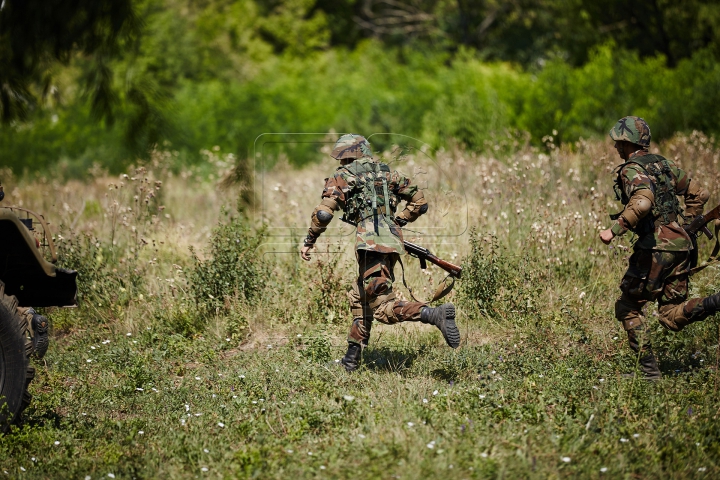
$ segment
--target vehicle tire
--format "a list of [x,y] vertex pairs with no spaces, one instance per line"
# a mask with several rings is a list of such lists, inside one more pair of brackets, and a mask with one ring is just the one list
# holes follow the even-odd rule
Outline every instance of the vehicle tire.
[[32,398],[27,389],[34,376],[35,370],[29,363],[29,355],[32,350],[32,344],[28,339],[28,323],[17,311],[17,297],[4,295],[4,284],[0,283],[0,432],[5,433],[10,425],[18,420],[22,411],[28,406]]

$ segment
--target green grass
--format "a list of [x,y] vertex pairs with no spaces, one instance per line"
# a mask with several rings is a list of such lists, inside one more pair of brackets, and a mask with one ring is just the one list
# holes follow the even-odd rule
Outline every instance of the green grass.
[[[609,145],[588,143],[544,152],[527,148],[501,158],[479,157],[460,150],[437,153],[442,172],[426,182],[432,210],[412,228],[432,233],[416,238],[441,256],[465,262],[465,286],[452,293],[464,341],[457,351],[446,347],[438,331],[424,324],[375,325],[363,367],[351,376],[333,364],[342,355],[349,321],[344,291],[355,272],[351,241],[343,227],[333,224],[310,265],[293,253],[332,164],[327,161],[298,171],[279,165],[264,178],[266,188],[258,193],[266,226],[257,230],[230,209],[235,195],[193,175],[153,169],[108,190],[118,179],[97,174],[81,185],[18,181],[5,201],[32,205],[59,226],[62,261],[80,269],[82,303],[78,309],[47,311],[54,328],[51,346],[30,389],[35,397],[20,427],[0,438],[0,472],[11,478],[212,478],[422,478],[429,477],[466,478],[716,478],[720,472],[718,317],[675,334],[660,329],[651,310],[647,314],[665,378],[655,383],[621,377],[636,364],[612,309],[630,238],[605,248],[595,237],[607,211],[615,211],[609,169],[618,163]],[[712,191],[711,204],[718,200],[717,161],[720,154],[710,139],[680,136],[661,148],[668,156],[675,155]],[[417,291],[427,296],[441,276],[435,268],[421,275],[415,260],[407,260],[408,278]],[[714,266],[693,279],[693,295],[719,291],[720,274]],[[147,205],[138,207],[133,197],[156,178],[164,182]],[[236,253],[250,264],[236,276],[223,274]],[[269,273],[249,290],[245,276],[256,267]],[[260,239],[256,256],[241,252]],[[202,292],[221,292],[205,303]],[[478,235],[463,230],[468,218]],[[192,288],[196,278],[203,278],[203,289]],[[403,166],[423,172],[411,159]],[[201,263],[194,261],[189,248],[193,246]],[[450,198],[464,208],[449,209]],[[193,186],[193,202],[184,194]]]

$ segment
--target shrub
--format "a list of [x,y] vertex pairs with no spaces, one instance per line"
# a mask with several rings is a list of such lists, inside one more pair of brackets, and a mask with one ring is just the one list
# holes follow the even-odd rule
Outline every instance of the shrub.
[[460,305],[472,312],[492,317],[496,316],[493,306],[509,269],[505,258],[500,255],[498,241],[495,236],[489,236],[487,241],[478,236],[477,230],[473,228],[470,233],[470,252],[465,258],[463,264],[463,278],[458,291]]
[[188,280],[190,292],[195,303],[200,310],[209,313],[230,312],[234,300],[251,301],[257,299],[264,286],[267,276],[267,271],[261,257],[257,255],[257,249],[263,241],[265,234],[264,227],[257,231],[252,230],[243,216],[239,215],[217,226],[213,232],[206,259],[202,259],[191,249],[193,266],[188,273]]

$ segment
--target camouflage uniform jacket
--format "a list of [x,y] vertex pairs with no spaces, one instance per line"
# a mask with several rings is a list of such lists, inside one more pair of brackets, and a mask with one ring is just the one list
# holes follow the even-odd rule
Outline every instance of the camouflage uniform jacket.
[[[635,244],[635,248],[650,250],[675,251],[688,251],[693,249],[691,239],[678,222],[677,214],[667,223],[653,215],[654,209],[632,229],[639,237]],[[655,196],[657,187],[654,177],[648,173],[648,163],[641,158],[650,154],[642,150],[634,153],[622,167],[619,173],[619,178],[625,199],[631,199],[633,195],[644,189],[649,189]],[[686,203],[689,203],[687,197],[690,178],[685,171],[680,168],[672,161],[658,155],[652,155],[653,159],[658,161],[651,164],[661,169],[661,161],[666,160],[670,168],[669,176],[675,195],[686,197]],[[613,227],[614,234],[623,234],[625,229],[617,224]],[[624,210],[619,216],[623,216]]]
[[393,253],[404,254],[404,250],[402,232],[395,220],[395,212],[401,199],[408,202],[403,213],[404,220],[413,221],[427,210],[427,205],[416,185],[412,185],[408,178],[396,171],[391,171],[386,164],[373,161],[372,157],[362,157],[348,164],[338,167],[333,177],[326,179],[322,196],[323,202],[329,205],[334,204],[344,212],[343,220],[357,226],[356,250],[375,251],[381,253]]

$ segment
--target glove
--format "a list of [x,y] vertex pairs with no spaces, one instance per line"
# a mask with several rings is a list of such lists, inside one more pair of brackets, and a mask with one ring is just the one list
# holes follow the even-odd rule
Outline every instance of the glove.
[[395,217],[395,221],[398,226],[403,227],[408,223],[404,218],[400,217]]

